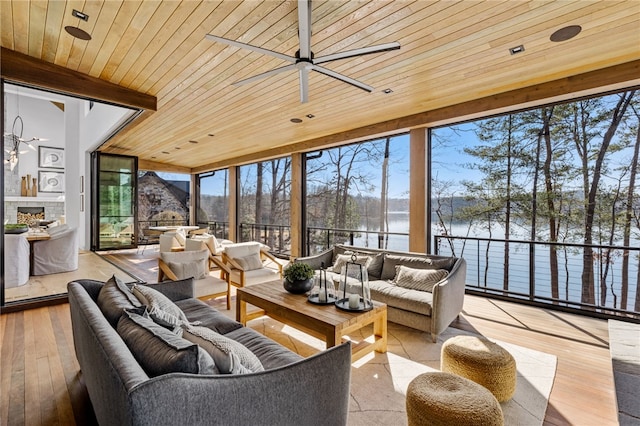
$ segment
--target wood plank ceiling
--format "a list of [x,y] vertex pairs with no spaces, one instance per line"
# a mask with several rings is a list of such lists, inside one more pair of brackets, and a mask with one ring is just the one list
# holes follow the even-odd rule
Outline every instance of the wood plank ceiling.
[[[158,98],[158,112],[147,112],[103,147],[103,151],[137,156],[144,160],[201,171],[242,158],[259,158],[258,152],[270,149],[286,151],[288,146],[375,124],[500,93],[629,62],[640,60],[640,1],[616,1],[565,0],[561,1],[404,1],[314,1],[312,5],[312,49],[316,56],[393,41],[401,42],[400,50],[328,63],[326,67],[376,87],[371,94],[317,73],[310,73],[310,102],[300,104],[297,72],[284,73],[238,88],[230,83],[286,64],[281,60],[206,40],[205,34],[210,33],[294,56],[298,47],[296,1],[130,1],[114,0],[30,1],[0,1],[1,46],[153,96]],[[581,25],[583,31],[572,40],[557,43],[548,40],[553,31],[568,25]],[[67,35],[65,25],[78,26],[92,35],[92,40],[86,42]],[[88,23],[80,21],[70,14],[74,8],[89,15]],[[510,56],[509,48],[522,44],[525,52]],[[300,118],[303,122],[295,125],[289,119]]]

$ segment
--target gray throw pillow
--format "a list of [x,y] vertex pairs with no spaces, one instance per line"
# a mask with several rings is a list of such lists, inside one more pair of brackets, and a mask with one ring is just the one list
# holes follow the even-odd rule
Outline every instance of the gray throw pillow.
[[115,328],[124,309],[138,307],[142,305],[125,284],[114,275],[101,287],[97,300],[97,304],[105,317],[114,328]]
[[188,262],[167,262],[168,267],[176,276],[180,280],[192,277],[196,279],[196,280],[205,278],[208,274],[207,265],[207,259],[202,260],[196,260]]
[[147,306],[150,315],[153,320],[166,327],[175,328],[184,323],[188,323],[188,319],[182,310],[166,296],[155,289],[142,285],[135,285],[133,288],[133,293],[140,303]]
[[439,259],[427,257],[422,257],[406,256],[391,254],[385,254],[381,277],[382,280],[392,280],[396,273],[396,266],[401,265],[416,269],[443,269],[450,271],[457,258],[443,258]]
[[255,372],[264,371],[263,367],[256,355],[240,343],[221,335],[206,327],[190,326],[183,326],[183,337],[204,349],[213,358],[217,371],[224,374],[245,374]]
[[199,374],[215,374],[215,367],[213,359],[201,348],[189,341],[180,337],[149,319],[135,313],[124,310],[122,315],[117,325],[117,331],[140,365],[150,377],[176,372]]
[[432,269],[414,269],[401,265],[396,266],[397,272],[394,280],[394,284],[400,287],[428,292],[432,292],[434,286],[448,276],[448,271],[440,269],[436,270]]

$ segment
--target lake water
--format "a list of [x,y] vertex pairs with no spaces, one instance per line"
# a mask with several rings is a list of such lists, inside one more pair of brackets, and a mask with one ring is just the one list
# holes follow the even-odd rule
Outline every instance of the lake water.
[[[467,263],[467,281],[468,285],[502,290],[503,286],[504,262],[505,246],[503,242],[491,242],[466,240],[452,240],[453,247],[443,239],[437,251],[444,256],[454,254],[459,257],[464,257]],[[620,308],[622,263],[623,250],[613,250],[607,265],[596,260],[605,258],[606,252],[596,250],[595,255],[594,273],[596,282],[596,305]],[[581,278],[583,266],[582,248],[558,247],[557,252],[558,260],[559,298],[579,303],[581,299]],[[511,242],[509,246],[509,275],[508,284],[509,290],[530,295],[530,280],[529,269],[531,244],[519,244]],[[541,297],[551,297],[551,288],[550,251],[549,246],[537,243],[534,247],[533,266],[535,287],[532,294]],[[640,251],[630,251],[628,303],[626,309],[632,311],[638,284],[638,262]],[[389,215],[389,232],[409,233],[408,212],[394,212]],[[386,249],[404,251],[408,250],[408,235],[389,235],[386,244]],[[354,241],[354,245],[364,247],[378,247],[378,235],[374,230],[367,234],[360,234]],[[468,233],[466,225],[453,225],[451,232],[453,236],[464,236]],[[485,229],[477,229],[468,234],[475,237],[489,238],[491,234]],[[493,238],[503,238],[504,230],[496,225],[493,230]],[[640,241],[634,240],[630,247],[640,247]],[[604,298],[600,296],[602,287],[606,289]],[[432,229],[433,234],[440,233],[438,229]],[[606,280],[601,279],[605,274],[607,270]]]

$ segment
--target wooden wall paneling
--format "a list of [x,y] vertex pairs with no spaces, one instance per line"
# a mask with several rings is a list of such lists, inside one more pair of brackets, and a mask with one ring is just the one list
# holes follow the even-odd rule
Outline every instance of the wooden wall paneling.
[[28,54],[28,44],[29,40],[28,36],[29,32],[29,2],[19,1],[11,2],[13,22],[13,42],[15,50],[24,54]]
[[42,54],[46,16],[47,12],[47,5],[43,2],[34,2],[29,3],[29,15],[30,27],[32,27],[28,34],[28,52],[30,56],[40,58]]
[[426,212],[427,200],[427,130],[426,128],[418,128],[410,130],[410,189],[409,212],[409,251],[427,253],[427,226],[430,212]]
[[[68,67],[84,74],[89,74],[95,60],[101,50],[101,48],[123,4],[123,0],[110,0],[106,3],[103,3],[103,7],[95,15],[90,15],[89,22],[83,24],[82,28],[89,23],[93,22],[93,27],[90,27],[91,31],[92,40],[86,43],[81,56],[71,58],[67,64]],[[65,17],[71,13],[71,9],[65,12]]]

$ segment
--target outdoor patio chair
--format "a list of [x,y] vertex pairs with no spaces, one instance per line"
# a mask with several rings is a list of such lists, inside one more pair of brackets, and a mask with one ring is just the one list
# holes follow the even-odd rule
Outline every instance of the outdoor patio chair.
[[[282,278],[282,272],[283,266],[263,245],[257,242],[246,242],[226,245],[222,257],[222,263],[226,266],[229,271],[229,284],[239,287],[244,287],[250,285]],[[221,270],[221,278],[226,272],[225,270]]]
[[225,296],[227,309],[231,309],[231,301],[230,286],[228,278],[229,273],[224,274],[224,278],[219,278],[210,274],[212,267],[220,268],[221,272],[229,270],[217,259],[210,255],[208,248],[196,251],[168,252],[161,252],[158,261],[158,283],[167,280],[177,280],[186,279],[192,277],[195,279],[195,289],[196,297],[201,300],[207,300]]

